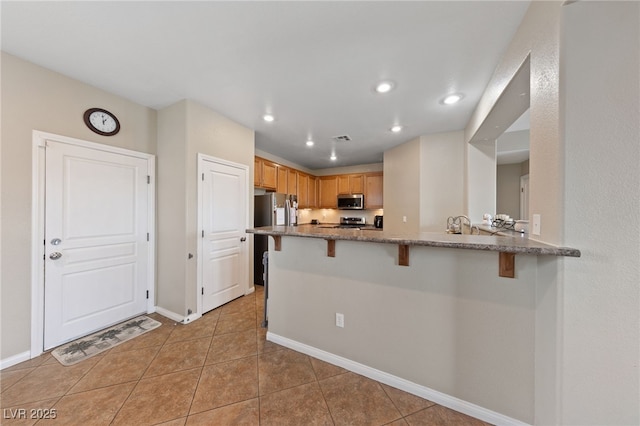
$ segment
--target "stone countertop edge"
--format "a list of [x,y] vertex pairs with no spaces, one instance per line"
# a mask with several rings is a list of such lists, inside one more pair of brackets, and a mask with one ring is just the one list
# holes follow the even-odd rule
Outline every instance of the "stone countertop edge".
[[320,228],[315,225],[304,225],[300,226],[269,226],[247,229],[247,233],[276,236],[287,236],[333,240],[344,240],[405,245],[464,249],[490,251],[520,254],[561,256],[570,257],[580,257],[582,253],[577,249],[566,247],[559,247],[524,238],[500,236],[457,234],[450,234],[434,232],[422,232],[410,234],[392,234],[383,230],[358,230],[331,228]]

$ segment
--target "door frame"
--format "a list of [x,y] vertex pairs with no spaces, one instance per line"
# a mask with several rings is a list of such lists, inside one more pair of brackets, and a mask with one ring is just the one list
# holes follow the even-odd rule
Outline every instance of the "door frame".
[[[529,183],[530,181],[529,174],[520,176],[520,220],[529,220]],[[527,214],[522,214],[526,211]]]
[[155,207],[156,180],[155,175],[155,155],[97,143],[36,130],[32,131],[32,191],[31,232],[31,336],[30,359],[43,354],[44,344],[44,293],[45,277],[44,273],[45,263],[45,248],[43,243],[45,239],[45,155],[46,140],[52,140],[57,142],[101,151],[129,156],[146,160],[148,165],[149,189],[147,197],[148,207],[147,219],[149,226],[149,246],[147,260],[147,268],[148,272],[146,288],[149,293],[149,297],[147,301],[147,313],[155,312]]
[[[249,184],[249,166],[200,153],[197,153],[197,160],[197,229],[195,230],[197,237],[197,277],[196,284],[197,310],[195,317],[198,318],[203,314],[203,297],[200,289],[203,287],[202,267],[203,263],[203,241],[201,234],[203,227],[202,208],[203,210],[203,180],[201,177],[204,172],[204,162],[212,162],[245,170],[245,187],[247,198],[251,196]],[[241,265],[241,279],[245,286],[244,291],[245,295],[252,293],[254,290],[253,286],[250,286],[248,269],[250,264],[249,253],[250,244],[241,244],[241,250],[246,261],[246,265]],[[251,203],[247,202],[246,207],[244,224],[245,230],[249,227],[249,221],[250,217],[249,212]]]

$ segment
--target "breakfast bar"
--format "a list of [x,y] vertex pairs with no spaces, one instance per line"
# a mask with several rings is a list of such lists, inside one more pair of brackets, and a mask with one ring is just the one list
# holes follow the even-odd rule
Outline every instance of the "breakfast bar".
[[281,251],[281,238],[285,236],[323,239],[327,241],[327,256],[336,257],[336,241],[340,240],[392,244],[398,245],[398,265],[409,266],[409,254],[411,246],[436,247],[500,252],[499,265],[500,276],[513,278],[513,265],[516,254],[580,257],[580,251],[573,248],[552,246],[521,236],[512,237],[497,235],[484,235],[452,234],[432,232],[424,232],[400,234],[369,228],[344,229],[315,225],[304,225],[300,226],[272,226],[262,227],[246,230],[250,233],[273,236],[274,242],[274,250]]
[[[545,354],[538,342],[547,338],[550,308],[546,308],[547,296],[562,279],[557,275],[561,262],[579,262],[580,250],[540,243],[520,236],[450,235],[444,232],[404,234],[370,228],[344,229],[319,225],[289,226],[250,228],[247,233],[269,235],[268,340],[494,424],[533,424],[535,408],[535,384],[542,372],[537,365]],[[511,257],[508,275],[498,271]]]

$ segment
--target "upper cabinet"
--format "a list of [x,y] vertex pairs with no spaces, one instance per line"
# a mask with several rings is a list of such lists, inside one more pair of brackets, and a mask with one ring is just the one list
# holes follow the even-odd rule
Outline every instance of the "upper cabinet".
[[318,207],[323,208],[337,208],[338,180],[337,176],[322,176],[318,178],[318,182],[319,190],[318,188],[319,200]]
[[258,157],[254,157],[254,186],[265,189],[276,190],[277,186],[277,165],[271,161]]
[[288,169],[288,182],[286,194],[298,195],[298,173],[296,170],[292,169]]
[[289,169],[285,167],[281,166],[277,166],[277,183],[276,192],[281,193],[285,193],[285,194],[289,193],[288,191]]
[[360,194],[364,193],[365,179],[365,174],[347,174],[343,175],[337,175],[338,183],[338,194]]
[[365,209],[379,209],[383,208],[383,172],[366,174],[364,183],[365,189],[364,193]]
[[365,194],[365,209],[378,209],[383,208],[383,172],[376,172],[334,175],[317,177],[289,167],[280,165],[260,157],[255,157],[254,166],[254,186],[268,190],[297,196],[299,208],[337,208],[337,194]]

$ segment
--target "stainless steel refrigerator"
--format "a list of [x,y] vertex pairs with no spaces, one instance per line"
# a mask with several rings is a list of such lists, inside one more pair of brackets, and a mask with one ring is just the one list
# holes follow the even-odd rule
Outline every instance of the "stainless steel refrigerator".
[[[283,225],[288,226],[297,225],[297,197],[294,195],[290,195],[278,193],[268,193],[264,195],[256,195],[254,202],[254,227]],[[254,234],[254,283],[260,285],[264,285],[263,270],[263,253],[268,251],[268,236]]]

